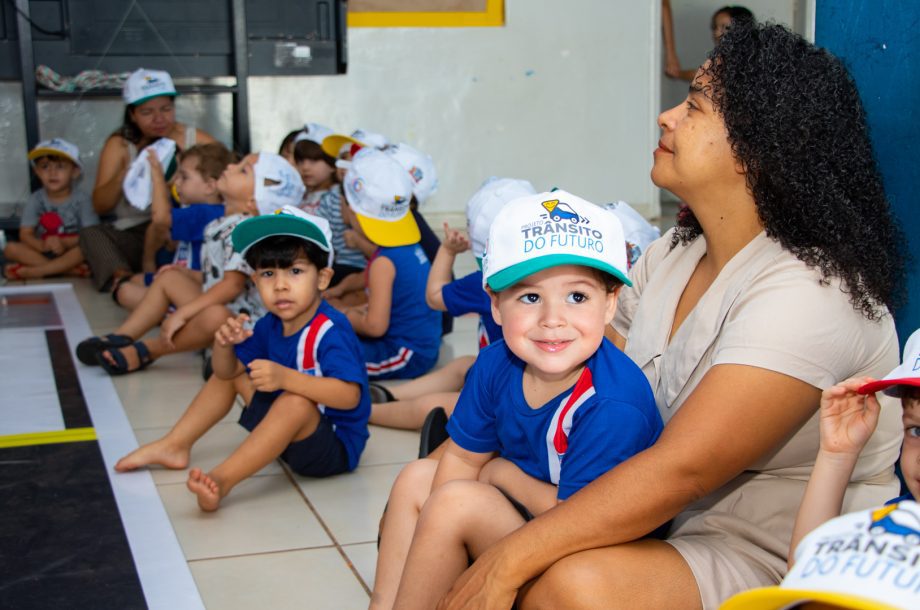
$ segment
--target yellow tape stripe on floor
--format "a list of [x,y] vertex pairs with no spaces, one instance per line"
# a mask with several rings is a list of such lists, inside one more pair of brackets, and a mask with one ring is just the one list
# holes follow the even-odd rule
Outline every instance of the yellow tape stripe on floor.
[[0,448],[4,448],[74,442],[92,441],[97,439],[95,429],[90,427],[78,428],[49,432],[42,432],[0,436]]

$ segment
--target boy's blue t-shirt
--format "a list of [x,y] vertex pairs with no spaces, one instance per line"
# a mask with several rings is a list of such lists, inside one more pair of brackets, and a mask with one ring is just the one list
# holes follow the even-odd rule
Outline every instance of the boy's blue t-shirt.
[[225,209],[224,204],[193,204],[186,207],[172,209],[171,239],[178,242],[172,264],[184,264],[190,269],[201,270],[201,247],[204,237],[204,229],[211,221],[223,217]]
[[419,243],[400,247],[380,247],[371,262],[378,256],[390,259],[396,270],[393,284],[389,325],[385,335],[388,340],[410,349],[422,357],[437,359],[440,345],[441,331],[441,313],[432,309],[427,305],[425,293],[430,264]]
[[448,422],[448,431],[452,440],[466,450],[479,453],[497,451],[500,456],[513,462],[526,473],[543,481],[558,485],[557,498],[565,499],[621,462],[651,446],[657,439],[663,426],[649,383],[639,368],[609,341],[604,338],[599,349],[587,361],[584,371],[575,386],[535,410],[525,402],[522,385],[525,362],[515,356],[503,341],[496,342],[481,351],[469,374],[455,409]]
[[470,313],[476,313],[480,315],[479,332],[479,345],[480,349],[502,338],[502,328],[494,320],[491,308],[491,300],[483,287],[483,279],[482,272],[478,270],[470,274],[447,284],[442,288],[442,298],[448,313],[455,317]]
[[316,314],[301,330],[285,338],[281,319],[271,313],[265,314],[255,325],[252,336],[235,348],[236,356],[245,366],[257,359],[266,359],[309,375],[334,378],[359,384],[361,392],[359,404],[353,409],[340,409],[318,404],[319,410],[326,415],[333,424],[335,433],[347,450],[350,470],[355,468],[369,436],[367,425],[370,412],[370,400],[367,374],[364,366],[362,349],[354,332],[346,317],[322,300]]

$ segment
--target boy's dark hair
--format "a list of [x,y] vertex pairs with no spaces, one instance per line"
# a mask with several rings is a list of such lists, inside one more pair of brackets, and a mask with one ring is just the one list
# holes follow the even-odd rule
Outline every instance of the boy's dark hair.
[[288,133],[284,138],[281,143],[279,147],[278,154],[283,155],[286,148],[293,146],[294,140],[299,133],[301,133],[302,129],[297,129]]
[[255,270],[262,268],[279,268],[284,269],[292,267],[296,258],[306,258],[318,271],[328,267],[328,254],[315,244],[295,236],[283,235],[277,235],[266,238],[252,246],[246,253],[245,260],[250,267]]
[[589,268],[604,286],[606,294],[612,293],[617,289],[625,284],[623,282],[611,274],[594,268]]
[[323,161],[334,170],[335,168],[335,159],[324,152],[320,144],[310,140],[301,140],[296,143],[294,147],[294,156],[295,162],[300,162],[304,160]]
[[187,150],[179,153],[178,158],[180,162],[190,157],[194,157],[198,160],[197,169],[205,178],[218,179],[227,166],[235,161],[235,154],[218,141],[213,143],[197,144],[191,147]]

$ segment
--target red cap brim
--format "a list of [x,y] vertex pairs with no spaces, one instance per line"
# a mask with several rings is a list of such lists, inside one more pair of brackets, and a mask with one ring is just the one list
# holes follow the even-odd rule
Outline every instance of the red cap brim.
[[896,385],[907,385],[920,387],[920,378],[916,377],[909,377],[911,378],[890,379],[880,380],[868,383],[859,388],[857,392],[861,394],[868,394],[883,390]]

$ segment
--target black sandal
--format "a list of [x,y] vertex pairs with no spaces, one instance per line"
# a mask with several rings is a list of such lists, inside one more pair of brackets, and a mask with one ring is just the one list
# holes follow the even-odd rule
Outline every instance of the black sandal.
[[[154,361],[153,360],[146,345],[141,341],[133,342],[133,345],[136,350],[139,361],[139,366],[134,369],[129,369],[127,359],[120,349],[116,348],[106,349],[96,352],[97,363],[109,374],[115,376],[131,373],[142,370]],[[114,365],[103,356],[107,352],[110,354],[115,362]]]
[[420,431],[419,459],[425,458],[430,454],[449,438],[447,427],[448,417],[443,407],[436,407],[428,413]]
[[372,382],[368,384],[371,402],[376,404],[396,401],[396,399],[389,389],[383,385]]
[[109,334],[102,336],[98,336],[89,338],[79,343],[75,351],[79,361],[85,365],[94,366],[98,364],[96,357],[98,352],[111,348],[116,348],[125,347],[133,343],[134,339],[130,336],[118,334]]

